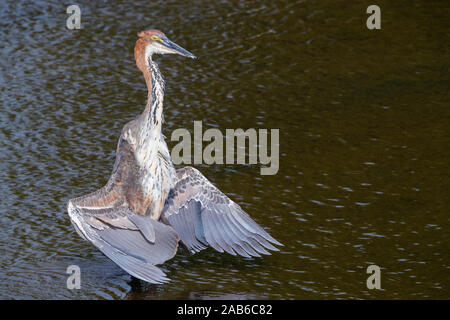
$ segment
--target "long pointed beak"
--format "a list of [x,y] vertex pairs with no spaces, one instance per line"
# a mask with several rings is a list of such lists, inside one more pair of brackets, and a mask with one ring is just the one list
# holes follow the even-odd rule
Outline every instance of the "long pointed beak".
[[163,45],[173,53],[179,54],[183,56],[190,57],[188,58],[196,59],[196,56],[190,52],[186,50],[180,46],[168,39],[163,39],[161,42]]

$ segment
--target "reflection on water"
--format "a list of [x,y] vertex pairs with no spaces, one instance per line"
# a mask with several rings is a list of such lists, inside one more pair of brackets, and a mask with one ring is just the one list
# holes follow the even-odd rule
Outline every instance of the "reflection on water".
[[[0,298],[196,299],[409,298],[448,298],[448,201],[448,107],[449,77],[448,34],[444,32],[446,1],[416,2],[408,6],[381,0],[382,30],[370,31],[365,28],[365,5],[336,1],[224,1],[215,3],[175,1],[80,1],[82,30],[70,31],[65,28],[66,8],[58,1],[1,1],[0,6],[0,180],[0,253]],[[285,245],[280,252],[257,260],[235,257],[208,250],[193,256],[182,250],[163,267],[173,282],[155,287],[135,281],[75,233],[66,214],[66,200],[99,188],[107,181],[114,161],[117,140],[122,126],[140,112],[145,103],[145,84],[132,59],[136,32],[148,26],[156,27],[200,58],[195,61],[174,57],[158,58],[167,82],[164,133],[168,136],[177,128],[193,129],[193,120],[202,120],[205,128],[280,128],[280,170],[276,176],[261,176],[259,166],[239,165],[199,165],[200,170]],[[366,289],[366,268],[373,263],[382,267],[382,290],[377,292]],[[82,290],[73,291],[66,289],[66,268],[73,263],[81,266]]]

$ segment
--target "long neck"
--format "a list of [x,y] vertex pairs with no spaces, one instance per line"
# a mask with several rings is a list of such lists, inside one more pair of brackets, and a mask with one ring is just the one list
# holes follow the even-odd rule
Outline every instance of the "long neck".
[[170,190],[174,185],[177,178],[175,169],[170,158],[170,154],[161,132],[161,128],[163,120],[164,81],[157,65],[151,58],[151,55],[142,39],[139,39],[136,44],[135,51],[136,63],[139,69],[143,72],[146,82],[148,90],[148,100],[145,108],[142,114],[137,118],[135,135],[136,145],[135,154],[137,162],[142,170],[141,175],[141,182],[146,194],[157,195],[161,196],[160,201],[155,201],[155,207],[152,209],[159,218],[166,197]]
[[149,57],[148,57],[144,74],[146,80],[148,91],[148,97],[146,107],[142,115],[143,119],[142,124],[146,126],[145,130],[161,132],[161,127],[163,120],[163,109],[164,89],[165,83],[157,64]]

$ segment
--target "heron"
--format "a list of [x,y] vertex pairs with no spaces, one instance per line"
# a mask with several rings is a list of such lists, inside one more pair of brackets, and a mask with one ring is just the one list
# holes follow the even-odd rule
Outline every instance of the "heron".
[[176,170],[171,160],[170,154],[162,132],[164,88],[165,84],[157,63],[153,59],[154,54],[176,54],[195,59],[193,54],[170,40],[163,32],[155,29],[148,29],[138,33],[134,54],[137,67],[143,73],[148,91],[147,103],[142,113],[123,127],[116,150],[116,157],[112,173],[106,185],[94,192],[68,201],[68,214],[75,229],[80,236],[91,243],[120,267],[132,276],[150,283],[159,284],[170,280],[165,273],[157,266],[174,257],[180,243],[193,254],[209,247],[221,252],[248,257],[258,257],[269,254],[269,250],[280,251],[273,245],[282,245],[259,225],[239,206],[217,188],[194,167],[186,167]]

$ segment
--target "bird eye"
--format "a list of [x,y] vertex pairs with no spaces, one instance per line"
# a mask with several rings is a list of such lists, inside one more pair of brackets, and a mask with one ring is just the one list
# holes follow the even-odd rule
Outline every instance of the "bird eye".
[[154,35],[150,38],[154,41],[158,41],[159,39],[159,37],[155,35]]

